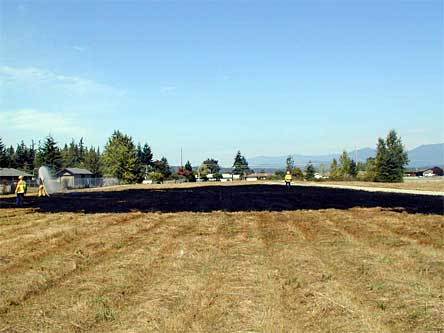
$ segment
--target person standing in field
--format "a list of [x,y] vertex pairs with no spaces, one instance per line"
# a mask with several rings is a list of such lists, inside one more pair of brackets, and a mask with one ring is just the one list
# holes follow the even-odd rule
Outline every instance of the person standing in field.
[[38,197],[49,197],[49,194],[48,194],[44,185],[44,182],[42,178],[40,178],[39,181],[40,184],[38,190]]
[[16,187],[15,191],[16,195],[16,205],[20,207],[24,204],[23,203],[24,197],[27,191],[27,185],[25,181],[23,176],[19,176],[19,180]]
[[285,183],[286,187],[290,187],[291,186],[292,176],[290,172],[291,171],[287,171],[285,177]]

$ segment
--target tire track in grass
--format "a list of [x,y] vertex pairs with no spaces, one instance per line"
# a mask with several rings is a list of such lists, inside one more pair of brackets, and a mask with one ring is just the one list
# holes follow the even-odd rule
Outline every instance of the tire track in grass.
[[[335,226],[355,244],[361,243],[359,250],[365,258],[361,264],[360,269],[363,276],[358,282],[362,280],[368,283],[366,295],[385,315],[385,321],[394,323],[396,330],[424,330],[434,326],[439,327],[444,325],[444,318],[442,314],[444,306],[442,302],[444,283],[442,277],[444,273],[444,251],[429,244],[424,244],[412,239],[392,230],[394,224],[402,223],[392,213],[383,226],[378,223],[380,219],[370,215],[363,221],[362,219],[341,221],[335,218],[331,220],[330,224]],[[420,219],[428,223],[430,216],[415,216],[418,224]],[[397,312],[385,310],[389,308],[393,309],[398,308]],[[389,226],[387,230],[383,229],[385,225]],[[358,265],[351,261],[350,265]],[[371,235],[371,237],[364,237],[364,235]],[[349,257],[346,252],[344,257]]]
[[[370,314],[395,331],[404,330],[408,331],[427,328],[420,321],[426,321],[432,325],[437,322],[439,310],[438,302],[439,288],[434,288],[437,295],[427,294],[419,295],[414,287],[419,284],[425,286],[430,290],[434,285],[423,279],[415,273],[404,269],[402,273],[398,270],[388,269],[379,261],[382,255],[387,255],[390,248],[375,247],[364,235],[371,235],[373,225],[359,221],[354,216],[354,212],[337,214],[311,227],[322,236],[327,234],[333,230],[340,233],[340,237],[345,241],[339,242],[332,242],[334,235],[328,236],[329,242],[323,242],[320,236],[316,246],[320,260],[331,269],[335,277],[339,277],[342,282],[354,295],[358,295],[363,308],[367,308]],[[415,307],[421,307],[422,300],[431,302],[428,314],[423,313],[418,320],[411,318],[410,314],[416,312]],[[348,224],[348,232],[342,230],[347,220],[351,220]],[[399,258],[400,261],[409,262],[405,255]],[[416,299],[412,304],[409,298]],[[351,228],[355,228],[353,232],[349,232]],[[418,264],[416,260],[411,264]],[[435,297],[436,301],[430,300]]]
[[[38,215],[38,218],[34,218],[36,214],[30,214],[26,217],[29,219],[19,221],[15,224],[12,225],[7,223],[3,223],[4,216],[1,217],[2,224],[0,223],[1,230],[0,237],[0,244],[13,238],[24,234],[28,234],[32,235],[41,228],[42,224],[58,222],[62,216],[59,214],[50,214]],[[65,224],[64,220],[61,224]]]
[[36,230],[29,241],[15,242],[13,247],[7,247],[3,246],[4,253],[0,252],[5,256],[12,258],[9,263],[0,266],[0,272],[4,271],[10,273],[18,273],[25,265],[38,264],[38,260],[44,258],[50,254],[53,255],[64,251],[65,249],[75,245],[75,241],[80,240],[85,241],[95,237],[98,232],[103,233],[109,229],[131,220],[134,216],[130,215],[126,216],[119,220],[114,222],[115,216],[108,215],[104,216],[96,216],[93,222],[87,221],[86,225],[83,220],[70,221],[61,226],[57,223],[55,230],[46,230],[54,228],[51,222],[40,227],[42,231]]
[[[368,310],[360,304],[359,299],[348,287],[346,282],[334,278],[334,270],[323,259],[317,248],[316,236],[335,238],[337,235],[334,230],[328,230],[328,234],[322,233],[316,222],[317,216],[316,212],[302,211],[297,213],[291,212],[284,212],[279,215],[275,215],[275,220],[271,222],[258,222],[262,232],[264,241],[274,251],[269,264],[272,270],[276,271],[273,277],[275,282],[276,294],[280,296],[280,301],[276,300],[276,304],[281,304],[280,309],[289,322],[295,319],[300,332],[311,331],[340,331],[344,330],[358,332],[386,332],[387,328],[371,318]],[[312,227],[316,232],[308,230]],[[295,224],[299,230],[294,229]]]
[[[36,330],[40,325],[49,331],[70,330],[68,331],[87,330],[99,331],[101,326],[115,319],[123,307],[142,291],[147,281],[146,276],[152,274],[158,267],[163,265],[163,260],[171,250],[171,245],[184,229],[181,225],[171,227],[166,220],[159,220],[149,229],[144,229],[142,224],[139,229],[125,246],[94,261],[94,265],[90,265],[85,269],[73,274],[28,302],[27,307],[19,312],[27,312],[30,317],[30,322]],[[50,316],[55,319],[39,317],[38,312],[48,313],[51,307],[45,300],[57,301],[57,306],[50,311]],[[160,239],[159,234],[167,236]],[[74,290],[68,286],[75,286]],[[51,321],[55,323],[51,328]]]
[[[103,260],[112,255],[115,242],[123,243],[127,243],[135,238],[140,229],[131,234],[120,234],[121,224],[116,222],[101,230],[100,234],[91,234],[85,239],[79,238],[80,243],[71,243],[59,248],[60,256],[52,255],[48,260],[53,260],[54,257],[58,258],[55,270],[46,270],[46,276],[36,271],[23,271],[18,277],[18,286],[17,280],[9,274],[3,279],[1,293],[3,301],[0,307],[0,313],[6,313],[18,305],[24,303],[29,299],[38,295],[43,292],[60,284],[65,279],[72,275],[92,268],[94,264]],[[113,242],[97,248],[86,248],[92,239],[101,239]],[[130,226],[142,219],[143,220],[144,216],[139,215],[137,220],[131,222]],[[159,222],[150,225],[148,230],[157,227]],[[130,222],[130,217],[123,219]],[[71,264],[65,263],[67,259]],[[76,254],[76,249],[81,251]],[[102,232],[107,230],[107,234]],[[11,290],[8,294],[7,290]]]
[[126,305],[120,322],[101,327],[102,333],[117,330],[122,332],[171,331],[213,332],[258,332],[263,325],[264,313],[270,308],[265,305],[267,295],[263,289],[266,274],[262,274],[264,256],[263,245],[258,239],[254,224],[247,213],[226,213],[218,212],[211,215],[201,214],[195,221],[189,222],[188,232],[179,236],[175,243],[175,255],[169,256],[159,269],[162,273],[153,276],[153,281],[148,285],[154,288],[147,288],[137,296],[144,302]]
[[[253,332],[258,331],[261,318],[264,311],[264,301],[266,296],[262,288],[263,284],[261,272],[265,254],[254,227],[254,221],[249,218],[249,214],[241,213],[226,213],[221,216],[216,233],[216,241],[217,247],[213,247],[211,252],[202,264],[207,268],[204,275],[200,277],[202,281],[201,285],[191,287],[193,292],[187,297],[183,307],[185,311],[177,316],[176,322],[184,321],[184,325],[179,328],[203,332],[213,331],[224,332],[236,331],[241,332]],[[211,236],[204,246],[209,247],[212,242]],[[230,309],[228,314],[226,309]]]

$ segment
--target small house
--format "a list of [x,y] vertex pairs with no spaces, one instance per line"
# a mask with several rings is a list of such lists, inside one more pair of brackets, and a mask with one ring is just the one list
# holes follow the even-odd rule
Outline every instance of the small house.
[[272,174],[270,173],[263,172],[259,172],[257,173],[253,173],[248,175],[247,178],[257,178],[259,180],[266,180],[271,178],[272,176]]
[[429,169],[414,170],[406,171],[405,174],[408,177],[424,177],[443,176],[444,174],[444,172],[442,168],[438,167],[434,166],[436,167],[428,168]]
[[57,177],[59,178],[59,181],[63,188],[80,188],[91,187],[94,179],[93,173],[86,169],[76,168],[64,168],[57,173]]
[[9,193],[13,193],[15,189],[15,185],[18,181],[18,176],[23,176],[25,180],[25,181],[30,182],[32,177],[32,175],[28,173],[16,169],[10,168],[0,168],[0,187],[1,193],[5,194]]

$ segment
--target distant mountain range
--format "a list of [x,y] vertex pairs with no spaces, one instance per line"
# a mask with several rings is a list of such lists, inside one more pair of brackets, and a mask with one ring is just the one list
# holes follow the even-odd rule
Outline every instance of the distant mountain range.
[[[422,145],[407,152],[410,160],[408,167],[415,168],[437,166],[444,166],[444,143],[437,144]],[[284,168],[286,163],[287,156],[259,156],[248,159],[249,166],[257,171],[260,169],[267,169]],[[341,153],[331,153],[333,154],[319,155],[292,155],[296,166],[304,166],[310,161],[315,165],[325,164],[328,167],[334,158],[338,159]],[[367,158],[376,156],[376,150],[371,148],[363,148],[356,151],[349,151],[350,157],[364,163],[367,159]]]

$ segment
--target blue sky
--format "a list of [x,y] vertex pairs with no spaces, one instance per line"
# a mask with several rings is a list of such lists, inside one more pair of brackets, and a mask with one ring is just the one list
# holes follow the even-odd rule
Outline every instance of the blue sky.
[[172,164],[178,164],[180,147],[184,149],[184,157],[197,164],[207,157],[214,157],[229,166],[238,148],[247,156],[326,153],[366,146],[374,147],[378,136],[385,136],[389,129],[396,128],[408,149],[421,144],[444,142],[444,10],[442,1],[332,1],[226,1],[0,1],[0,135],[7,144],[40,139],[51,133],[60,143],[83,137],[87,144],[103,146],[114,129],[119,129],[129,134],[137,141],[150,143],[157,158],[164,154]]

